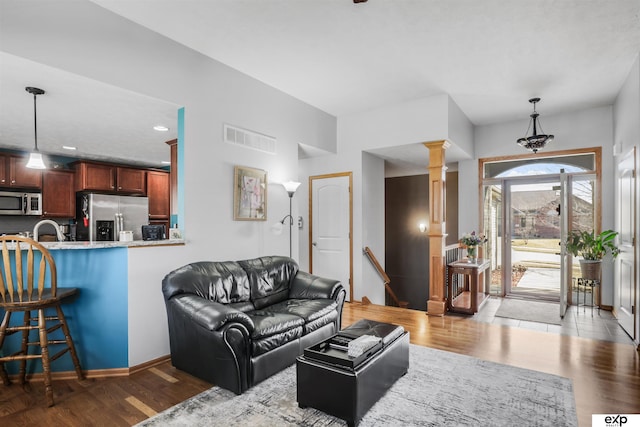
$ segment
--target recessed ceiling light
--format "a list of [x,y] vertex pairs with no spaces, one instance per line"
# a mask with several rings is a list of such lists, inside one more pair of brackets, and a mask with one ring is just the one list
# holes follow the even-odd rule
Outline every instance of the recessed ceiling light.
[[169,131],[169,128],[161,125],[157,125],[153,127],[154,130],[162,132],[166,132]]
[[66,150],[74,150],[78,149],[76,147],[63,145],[62,148]]

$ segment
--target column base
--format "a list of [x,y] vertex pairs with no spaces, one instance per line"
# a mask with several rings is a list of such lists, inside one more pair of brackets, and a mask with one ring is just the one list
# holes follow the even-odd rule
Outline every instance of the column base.
[[427,315],[436,316],[444,316],[446,313],[446,305],[444,301],[434,301],[430,300],[428,301],[427,302]]

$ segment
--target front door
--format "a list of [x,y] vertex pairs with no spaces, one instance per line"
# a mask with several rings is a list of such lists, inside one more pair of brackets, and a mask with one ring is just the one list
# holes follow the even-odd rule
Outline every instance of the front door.
[[634,149],[621,159],[618,165],[618,211],[619,243],[620,253],[617,260],[616,277],[615,283],[617,287],[617,297],[614,304],[618,317],[618,322],[632,338],[636,338],[635,331],[634,310],[636,273],[635,266],[635,223],[636,213],[635,209],[636,203],[635,196],[636,192],[635,185],[636,153]]
[[510,237],[505,241],[507,258],[505,262],[508,271],[512,272],[511,279],[506,284],[506,294],[517,296],[557,301],[560,297],[561,270],[560,249],[560,228],[561,222],[560,213],[561,191],[559,179],[539,179],[532,180],[506,181],[508,204],[508,228],[505,234]]
[[310,183],[311,205],[309,210],[311,214],[310,241],[310,272],[317,275],[341,281],[347,292],[346,300],[351,302],[353,293],[352,276],[352,246],[351,242],[352,228],[352,222],[351,173],[344,173],[310,177]]

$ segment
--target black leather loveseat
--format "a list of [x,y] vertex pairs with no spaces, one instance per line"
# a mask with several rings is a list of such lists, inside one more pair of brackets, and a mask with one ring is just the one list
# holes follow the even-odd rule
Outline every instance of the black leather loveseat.
[[287,257],[273,256],[249,260],[220,262],[195,262],[173,271],[163,278],[162,287],[167,310],[172,364],[177,368],[239,394],[268,377],[292,364],[305,348],[316,344],[337,332],[340,328],[342,309],[345,297],[345,290],[339,281],[326,279],[300,271],[295,260]]

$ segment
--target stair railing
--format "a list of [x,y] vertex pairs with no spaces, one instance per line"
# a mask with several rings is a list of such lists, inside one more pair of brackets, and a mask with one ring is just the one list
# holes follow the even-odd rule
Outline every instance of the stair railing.
[[392,289],[389,285],[390,281],[389,277],[381,266],[373,253],[369,247],[365,247],[364,252],[367,256],[383,280],[385,288],[389,296],[396,306],[403,308],[407,308],[409,302],[400,301]]

